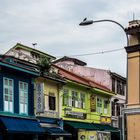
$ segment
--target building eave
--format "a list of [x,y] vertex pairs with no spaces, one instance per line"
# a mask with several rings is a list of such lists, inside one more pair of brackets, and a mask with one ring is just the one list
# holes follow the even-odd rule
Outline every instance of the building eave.
[[31,71],[21,67],[17,67],[16,65],[8,64],[10,63],[0,62],[0,66],[3,66],[8,68],[12,68],[12,69],[21,71],[32,75],[39,76],[39,73],[34,71]]
[[127,53],[131,53],[135,52],[140,51],[140,45],[135,45],[131,46],[125,47]]
[[13,49],[22,48],[22,49],[27,50],[31,52],[33,52],[43,56],[48,57],[53,60],[54,60],[57,58],[53,56],[46,53],[40,51],[36,49],[32,48],[29,47],[20,43],[18,43],[8,51],[4,54],[6,54],[11,50]]

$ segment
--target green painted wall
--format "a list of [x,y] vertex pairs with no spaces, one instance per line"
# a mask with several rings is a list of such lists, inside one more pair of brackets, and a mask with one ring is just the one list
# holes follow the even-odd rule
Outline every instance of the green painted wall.
[[[89,122],[100,123],[101,121],[101,116],[103,116],[108,118],[112,117],[110,115],[110,103],[109,101],[107,107],[108,112],[106,115],[104,112],[104,98],[107,102],[111,97],[111,96],[107,94],[104,93],[106,92],[102,92],[98,93],[94,91],[94,90],[89,87],[81,85],[77,83],[71,82],[69,81],[61,90],[60,96],[61,96],[62,105],[61,112],[61,117],[65,120],[78,121]],[[68,105],[64,105],[64,102],[63,104],[65,93],[64,95],[64,90],[68,90],[69,91],[68,95],[68,99],[70,96],[70,98],[72,97],[72,93],[73,91],[77,92],[78,96],[78,100],[80,100],[80,95],[81,93],[85,94],[85,108],[80,108],[71,106],[67,104]],[[66,110],[70,111],[71,112],[76,112],[85,113],[86,115],[86,119],[83,119],[73,118],[69,116],[66,116]],[[97,110],[97,97],[101,98],[102,102],[102,114],[98,113]],[[94,95],[95,99],[95,112],[91,112],[91,95]]]

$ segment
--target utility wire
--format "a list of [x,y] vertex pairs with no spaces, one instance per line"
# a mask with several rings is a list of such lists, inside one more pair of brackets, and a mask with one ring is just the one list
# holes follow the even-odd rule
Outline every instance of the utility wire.
[[[67,56],[71,57],[76,57],[81,56],[94,55],[102,54],[115,52],[118,51],[123,50],[125,48],[120,48],[118,49],[108,50],[97,52],[84,54],[80,54],[70,55]],[[64,56],[58,56],[55,58],[60,58]]]

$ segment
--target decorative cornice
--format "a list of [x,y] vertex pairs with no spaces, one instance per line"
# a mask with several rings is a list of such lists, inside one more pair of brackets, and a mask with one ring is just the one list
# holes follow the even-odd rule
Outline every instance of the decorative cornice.
[[140,44],[136,45],[130,46],[125,47],[127,53],[131,53],[135,52],[140,51]]

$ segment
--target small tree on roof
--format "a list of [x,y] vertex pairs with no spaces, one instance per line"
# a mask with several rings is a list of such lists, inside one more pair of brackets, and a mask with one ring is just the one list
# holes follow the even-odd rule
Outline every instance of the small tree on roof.
[[49,58],[42,56],[41,56],[37,62],[37,63],[40,67],[40,71],[42,75],[45,71],[48,72],[49,72],[49,71],[51,67],[51,60]]

